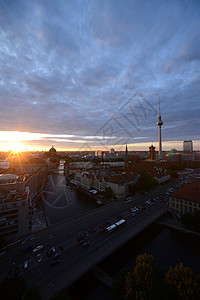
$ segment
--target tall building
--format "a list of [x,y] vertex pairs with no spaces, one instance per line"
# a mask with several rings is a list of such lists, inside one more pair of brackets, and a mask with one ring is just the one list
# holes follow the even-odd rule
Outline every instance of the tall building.
[[111,148],[110,150],[110,154],[115,154],[115,149]]
[[149,148],[149,159],[154,160],[155,160],[155,146],[154,148],[153,143]]
[[162,124],[163,126],[163,121],[161,120],[160,107],[160,95],[159,97],[159,113],[157,125],[159,126],[159,159],[162,159],[162,144],[161,129]]
[[127,143],[126,145],[125,158],[125,167],[127,170],[128,166],[128,152]]
[[193,144],[192,140],[187,140],[189,141],[184,141],[183,144],[183,152],[186,153],[192,153],[193,151]]

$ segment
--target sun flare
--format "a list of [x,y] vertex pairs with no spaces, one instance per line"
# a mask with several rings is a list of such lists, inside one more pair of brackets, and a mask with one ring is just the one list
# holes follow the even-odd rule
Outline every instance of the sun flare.
[[21,152],[26,150],[24,145],[23,144],[19,142],[14,142],[16,143],[12,143],[10,146],[10,150],[12,150],[12,152],[17,153]]

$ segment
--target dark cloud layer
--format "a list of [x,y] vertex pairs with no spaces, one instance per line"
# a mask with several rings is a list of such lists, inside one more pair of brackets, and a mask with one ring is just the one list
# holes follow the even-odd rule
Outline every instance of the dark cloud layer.
[[[87,0],[59,1],[0,0],[0,105],[1,131],[17,130],[58,135],[64,134],[75,135],[80,140],[87,136],[95,136],[108,121],[113,118],[119,122],[115,129],[117,138],[127,139],[131,143],[156,141],[158,130],[156,126],[158,105],[158,96],[161,95],[161,105],[163,121],[163,133],[166,141],[172,141],[190,139],[199,140],[200,114],[200,1],[174,0],[165,1],[160,0],[142,1],[103,0],[91,1]],[[129,106],[133,108],[127,119],[126,112],[120,109],[131,98]],[[137,112],[137,106],[140,101],[150,110]],[[139,91],[144,98],[140,98],[139,94],[132,98]],[[151,104],[151,109],[145,101]],[[136,118],[136,113],[141,115]],[[61,140],[58,145],[63,145]]]

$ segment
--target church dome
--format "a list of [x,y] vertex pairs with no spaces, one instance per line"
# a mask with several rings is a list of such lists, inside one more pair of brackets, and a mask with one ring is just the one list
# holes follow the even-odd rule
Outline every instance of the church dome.
[[53,144],[49,151],[50,154],[53,155],[57,154],[57,152],[55,148],[54,149]]

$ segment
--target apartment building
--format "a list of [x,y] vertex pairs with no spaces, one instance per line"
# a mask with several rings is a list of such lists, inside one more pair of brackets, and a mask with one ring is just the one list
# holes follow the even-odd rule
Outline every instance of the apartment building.
[[169,198],[169,206],[177,213],[181,215],[185,213],[191,213],[193,214],[196,210],[200,210],[200,180],[197,180],[193,182],[188,184],[183,185],[183,186],[172,193]]
[[28,193],[13,192],[9,192],[5,190],[0,190],[0,235],[5,236],[8,240],[10,239],[17,238],[23,236],[32,232],[32,208],[30,200],[30,194]]

